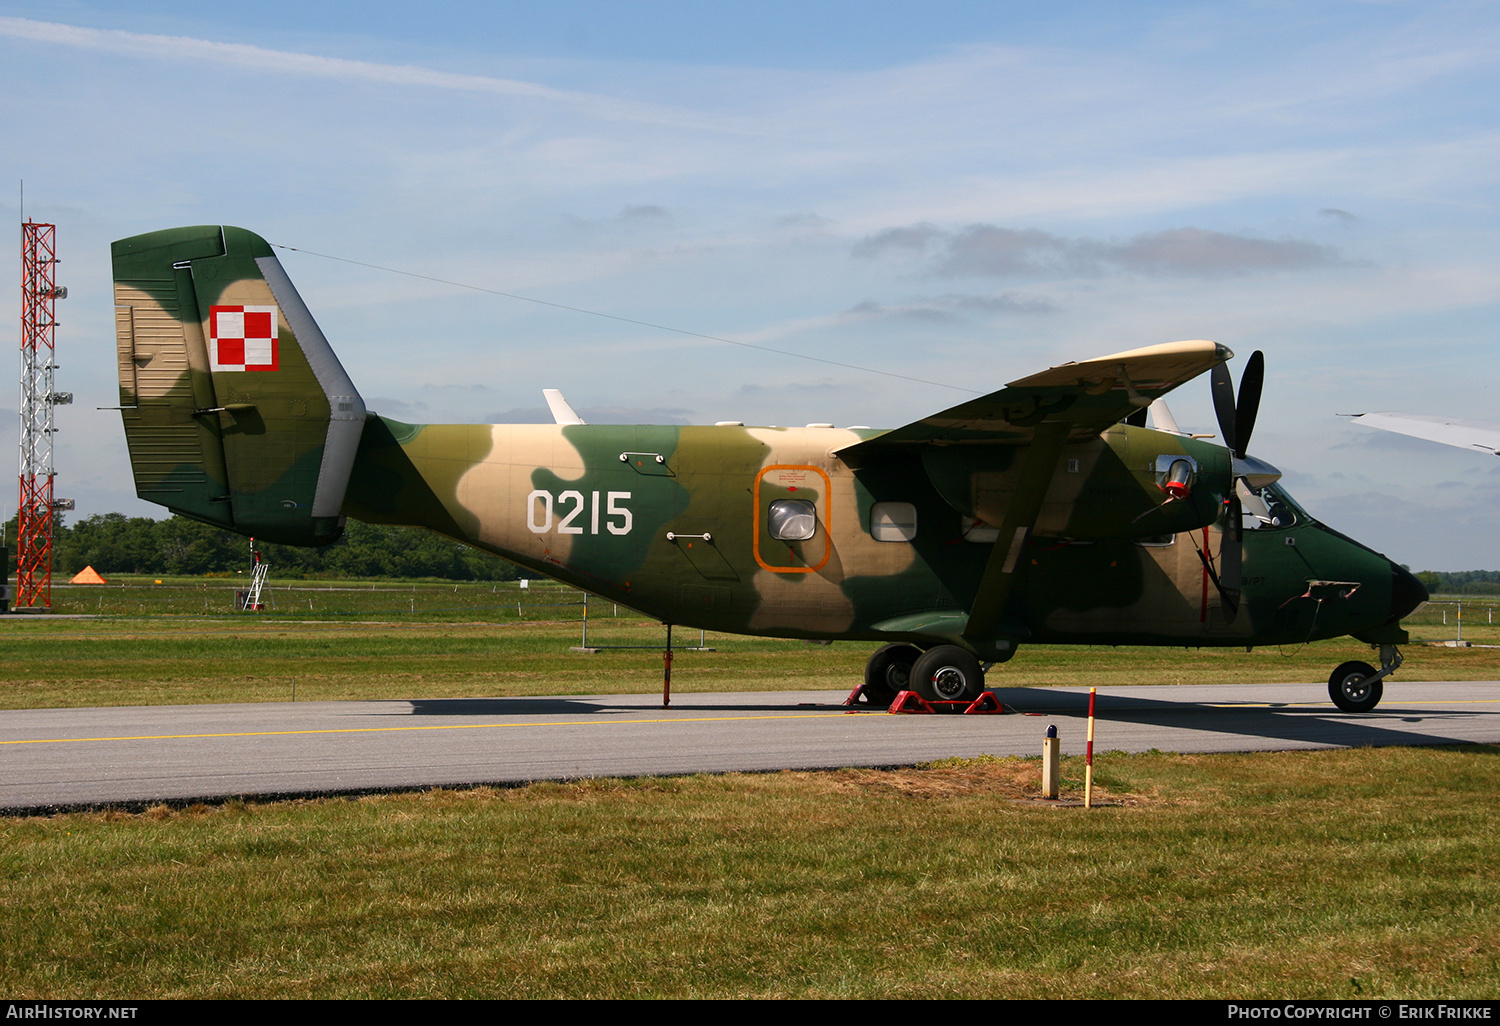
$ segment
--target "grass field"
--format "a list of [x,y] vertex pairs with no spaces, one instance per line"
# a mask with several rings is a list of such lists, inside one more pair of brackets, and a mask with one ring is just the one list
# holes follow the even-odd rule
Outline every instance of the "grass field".
[[[498,623],[537,620],[581,620],[584,608],[584,593],[552,581],[530,581],[524,590],[515,582],[460,582],[429,580],[272,580],[266,595],[267,614],[278,618],[341,619],[383,619],[404,622],[451,622],[478,621]],[[235,615],[252,618],[257,614],[235,614],[235,593],[249,586],[245,577],[167,577],[115,574],[106,585],[53,584],[53,613],[132,618]],[[1500,643],[1500,598],[1434,594],[1431,601],[1403,621],[1422,641],[1456,639],[1461,629],[1467,639]],[[639,618],[637,614],[596,598],[590,604],[590,616],[596,619]]]
[[[1500,747],[1478,746],[1205,756],[1103,754],[1095,792],[1115,803],[1093,810],[1038,805],[1036,760],[986,758],[905,769],[546,783],[517,788],[0,819],[0,992],[50,998],[247,997],[949,997],[1484,998],[1500,997],[1500,845],[1495,841]],[[283,589],[267,614],[232,614],[221,582],[162,581],[88,593],[90,618],[9,617],[0,622],[0,701],[7,707],[230,701],[421,697],[652,691],[660,686],[660,652],[635,648],[582,654],[579,596],[560,588],[422,583]],[[1278,651],[1030,647],[990,676],[996,686],[1324,680],[1333,664],[1370,653],[1348,639]],[[857,680],[871,645],[802,643],[708,635],[713,652],[681,652],[674,667],[674,691],[845,687]],[[1482,679],[1500,676],[1500,649],[1410,646],[1401,679]],[[661,626],[596,602],[590,606],[590,643],[660,645]],[[1428,606],[1409,624],[1415,637],[1452,637],[1457,607]],[[1464,603],[1464,638],[1495,644],[1480,604]],[[1064,787],[1081,788],[1081,763],[1067,761]]]
[[[100,590],[57,588],[53,609],[79,618],[13,616],[0,619],[0,708],[264,701],[503,696],[652,692],[661,688],[663,628],[633,612],[596,599],[589,604],[588,644],[632,646],[590,654],[572,650],[583,641],[583,594],[548,582],[456,585],[450,582],[303,582],[273,590],[274,607],[263,613],[233,613],[234,580],[124,578]],[[1373,660],[1369,647],[1347,639],[1297,646],[1244,649],[1107,648],[1083,646],[1023,646],[1015,659],[990,671],[993,687],[1167,683],[1324,682],[1335,665],[1351,659]],[[831,645],[709,634],[700,639],[715,652],[678,651],[672,685],[680,692],[853,688],[874,645],[838,642]],[[1412,644],[1396,680],[1500,678],[1500,648],[1441,648]],[[1458,606],[1432,604],[1407,622],[1415,638],[1454,638]],[[1465,639],[1500,645],[1500,626],[1487,623],[1487,605],[1465,603]],[[680,648],[699,645],[700,632],[678,629],[673,643]]]
[[[1490,998],[1500,995],[1500,873],[1496,860],[1494,793],[1500,788],[1500,749],[1381,749],[1232,756],[1107,755],[1099,760],[1101,790],[1122,804],[1098,809],[1046,808],[1017,798],[1035,791],[1036,760],[980,759],[914,769],[597,781],[477,791],[0,820],[0,991],[46,997],[937,997]],[[1074,789],[1082,767],[1072,759],[1065,770]]]

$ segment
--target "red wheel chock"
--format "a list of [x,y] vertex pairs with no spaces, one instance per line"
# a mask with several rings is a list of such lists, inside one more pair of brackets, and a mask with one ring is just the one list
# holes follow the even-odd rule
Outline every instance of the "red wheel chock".
[[[891,713],[934,713],[956,711],[965,714],[999,714],[1016,711],[1007,708],[998,700],[993,691],[985,690],[973,701],[928,701],[915,692],[907,690],[899,692],[887,711]],[[861,684],[853,689],[841,705],[848,707],[856,707],[861,697],[867,695],[867,685]]]
[[1008,711],[998,699],[993,691],[985,690],[964,710],[965,714],[1002,714]]
[[911,691],[901,691],[887,712],[894,713],[917,713],[960,712],[964,714],[999,714],[1007,712],[1003,704],[999,702],[993,691],[987,690],[971,701],[930,701]]
[[904,690],[899,692],[887,712],[891,713],[932,713],[936,712],[932,705],[915,692]]
[[[868,691],[868,685],[862,683],[853,689],[842,703],[843,706],[850,707],[856,706],[861,697],[866,695]],[[879,703],[870,702],[871,706]]]

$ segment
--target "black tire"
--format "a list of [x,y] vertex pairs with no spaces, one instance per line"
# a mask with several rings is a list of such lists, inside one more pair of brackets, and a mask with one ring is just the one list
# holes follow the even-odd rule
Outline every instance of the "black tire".
[[909,690],[912,667],[922,653],[913,644],[893,643],[881,647],[870,658],[865,669],[866,700],[873,705],[889,705],[900,691]]
[[913,667],[911,677],[913,690],[929,701],[971,701],[979,696],[984,686],[984,673],[977,658],[967,650],[955,645],[946,644],[936,646],[922,654]]
[[1337,666],[1329,680],[1329,695],[1336,706],[1343,711],[1351,713],[1362,713],[1375,709],[1383,693],[1383,682],[1374,678],[1377,670],[1369,664],[1359,661],[1350,661]]

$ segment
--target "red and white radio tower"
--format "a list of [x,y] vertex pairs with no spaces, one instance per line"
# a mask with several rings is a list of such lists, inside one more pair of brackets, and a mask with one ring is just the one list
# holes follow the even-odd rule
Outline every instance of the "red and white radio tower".
[[27,222],[22,225],[21,425],[16,588],[12,608],[50,609],[51,561],[55,510],[72,508],[72,501],[53,498],[53,407],[72,402],[72,394],[54,391],[56,318],[54,301],[67,295],[66,289],[55,285],[55,225]]

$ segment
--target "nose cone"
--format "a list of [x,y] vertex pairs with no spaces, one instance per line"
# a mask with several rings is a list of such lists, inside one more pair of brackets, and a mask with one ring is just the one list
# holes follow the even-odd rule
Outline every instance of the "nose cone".
[[1390,623],[1397,622],[1428,600],[1429,595],[1423,584],[1404,568],[1392,562],[1391,609]]

